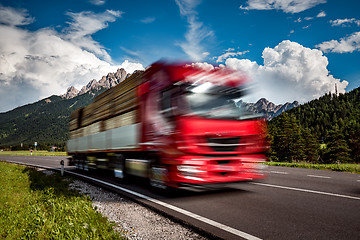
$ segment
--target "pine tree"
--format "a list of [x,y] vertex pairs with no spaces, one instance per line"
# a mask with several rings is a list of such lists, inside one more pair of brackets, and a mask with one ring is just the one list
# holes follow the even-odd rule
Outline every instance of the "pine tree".
[[271,147],[270,156],[274,159],[279,161],[290,162],[302,160],[304,158],[304,154],[303,149],[304,143],[301,136],[301,131],[296,119],[293,115],[290,115],[285,112],[280,115],[277,119],[276,123],[270,125],[271,127],[269,128],[272,141],[271,142]]
[[351,161],[350,155],[350,151],[351,151],[347,143],[343,134],[342,134],[337,126],[335,126],[334,129],[330,130],[327,139],[328,144],[327,145],[327,151],[325,155],[326,162],[329,163],[346,163]]
[[315,136],[312,135],[309,129],[305,128],[306,129],[302,129],[301,133],[303,141],[304,141],[304,147],[303,149],[305,157],[308,162],[317,163],[318,157],[319,157],[320,145]]
[[347,141],[351,151],[352,160],[355,162],[359,163],[360,161],[360,123],[359,123],[354,120],[351,120],[345,128],[346,136]]

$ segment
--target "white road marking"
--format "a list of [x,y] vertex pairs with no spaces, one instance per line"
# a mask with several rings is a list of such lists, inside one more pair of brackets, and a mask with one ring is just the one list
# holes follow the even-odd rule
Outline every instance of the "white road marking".
[[331,177],[326,176],[314,175],[306,175],[309,177],[319,178],[330,179]]
[[65,171],[71,174],[77,175],[97,182],[117,189],[131,194],[149,201],[170,209],[188,216],[223,230],[246,239],[253,240],[260,240],[260,238],[253,236],[249,234],[233,228],[217,222],[207,218],[188,211],[172,205],[158,200],[148,196],[128,189],[109,183],[93,178],[84,175],[78,174],[73,172]]
[[275,171],[270,171],[271,173],[280,174],[284,174],[285,175],[289,173],[285,172]]
[[346,198],[350,199],[359,200],[360,200],[360,197],[357,197],[345,195],[340,194],[330,193],[318,191],[311,190],[298,188],[289,187],[276,185],[261,183],[251,182],[250,184],[258,185],[263,186],[277,188],[291,190],[303,192],[307,192],[310,193],[326,195],[330,196]]
[[[220,223],[207,218],[188,211],[172,205],[158,200],[140,193],[106,182],[101,180],[76,173],[65,170],[64,172],[74,175],[77,175],[108,186],[112,187],[117,189],[131,194],[162,206],[190,217],[203,222],[212,226],[216,227],[245,239],[252,240],[261,240],[261,238],[256,237],[245,232],[241,231]],[[31,164],[22,163],[13,161],[8,161],[11,162],[16,163],[24,165],[30,165],[35,167],[39,167],[47,169],[60,170],[54,168],[42,166]]]

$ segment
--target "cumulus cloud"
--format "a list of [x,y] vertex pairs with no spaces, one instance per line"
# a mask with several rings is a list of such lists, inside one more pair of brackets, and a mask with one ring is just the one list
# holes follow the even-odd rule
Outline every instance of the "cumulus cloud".
[[338,41],[339,40],[333,40],[327,41],[317,45],[315,46],[325,52],[346,53],[351,53],[355,51],[360,51],[360,32],[356,32],[348,36],[343,38]]
[[330,20],[330,22],[331,26],[335,26],[350,27],[350,25],[354,23],[355,24],[358,26],[360,26],[360,20],[358,20],[354,18],[349,19],[345,18],[346,19],[342,19]]
[[209,55],[205,50],[202,44],[204,40],[214,35],[213,31],[206,27],[203,23],[198,20],[197,14],[198,14],[195,8],[200,4],[201,0],[175,0],[175,1],[179,8],[181,15],[187,18],[188,25],[187,30],[185,37],[186,41],[179,44],[182,50],[189,56],[191,60],[196,61],[202,61],[205,57]]
[[142,64],[138,63],[134,63],[127,60],[126,59],[123,63],[118,66],[117,67],[117,68],[121,68],[125,69],[126,72],[131,74],[132,73],[137,70],[144,70],[144,68]]
[[333,92],[337,83],[338,93],[344,93],[348,82],[344,80],[337,79],[332,76],[327,68],[328,60],[320,50],[307,48],[297,43],[286,40],[281,42],[274,48],[264,48],[262,56],[264,61],[262,66],[253,61],[246,59],[241,59],[231,58],[227,59],[225,63],[227,67],[242,71],[247,74],[249,78],[254,80],[257,85],[256,90],[250,100],[255,101],[262,97],[264,97],[276,103],[282,103],[296,100],[300,102],[305,102],[321,96],[328,92]]
[[206,71],[210,71],[215,69],[215,67],[211,64],[204,62],[195,62],[197,63],[192,63],[191,66],[196,68],[201,69]]
[[273,9],[285,11],[283,12],[287,13],[298,13],[306,10],[316,6],[317,5],[324,3],[326,3],[326,0],[248,0],[245,6],[240,5],[240,9],[247,10],[275,10]]
[[[75,20],[79,16],[90,16],[89,11],[84,14],[72,14],[74,22],[69,22],[69,27],[61,33],[53,29],[47,28],[31,31],[9,24],[4,24],[0,25],[0,73],[0,112],[2,112],[27,103],[36,101],[45,97],[55,94],[63,94],[69,86],[73,85],[78,88],[80,88],[92,79],[100,79],[102,75],[116,71],[117,68],[124,67],[127,72],[132,72],[137,69],[143,69],[142,65],[133,63],[126,61],[119,66],[107,60],[111,59],[106,52],[103,46],[91,39],[91,34],[107,26],[103,21],[99,26],[97,22],[94,26],[87,25],[83,27],[79,26],[80,22]],[[19,13],[19,19],[25,11],[21,10],[13,14]],[[82,38],[86,44],[79,42]],[[0,19],[3,19],[3,15],[0,15]],[[68,35],[74,34],[76,37]],[[112,18],[108,18],[110,22]]]

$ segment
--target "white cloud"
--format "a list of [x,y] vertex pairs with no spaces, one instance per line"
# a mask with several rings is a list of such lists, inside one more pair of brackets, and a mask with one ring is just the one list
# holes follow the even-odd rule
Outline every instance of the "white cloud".
[[128,60],[125,60],[123,63],[118,66],[117,67],[117,68],[121,68],[125,69],[126,72],[131,74],[132,73],[137,70],[144,70],[144,68],[142,64],[138,63],[129,62]]
[[321,49],[322,51],[326,52],[347,53],[351,53],[355,51],[360,51],[360,32],[355,32],[349,36],[341,39],[339,41],[337,40],[333,40],[324,42],[320,44],[316,45],[316,47]]
[[139,58],[137,59],[142,58],[142,53],[139,51],[135,51],[128,49],[124,47],[120,47],[120,49],[124,51],[124,52],[132,57]]
[[191,66],[193,67],[207,71],[210,71],[215,69],[213,65],[205,62],[195,62],[197,63],[192,63]]
[[0,23],[7,25],[14,26],[18,26],[31,24],[35,20],[33,17],[29,16],[28,11],[25,9],[16,9],[9,7],[3,7],[0,3]]
[[194,9],[201,3],[201,0],[175,0],[175,1],[179,8],[180,12],[180,13],[182,16],[197,15],[197,13]]
[[323,11],[322,11],[315,17],[319,18],[327,16],[325,15],[327,14]]
[[[98,79],[109,72],[113,72],[120,67],[124,67],[127,72],[131,72],[137,69],[143,69],[141,64],[125,61],[120,65],[116,65],[109,61],[105,61],[97,56],[100,50],[101,55],[106,56],[107,54],[103,46],[91,39],[90,35],[102,27],[92,27],[86,24],[82,27],[69,27],[65,32],[58,32],[49,28],[40,29],[36,31],[30,31],[11,25],[0,25],[0,72],[0,112],[12,109],[12,108],[47,97],[54,94],[58,95],[64,93],[69,86],[73,85],[78,88],[86,84],[92,79]],[[77,26],[78,22],[69,22],[70,26]],[[77,35],[76,42],[69,34]],[[79,41],[84,38],[85,45]],[[106,57],[103,59],[108,59],[111,57]],[[22,11],[18,13],[21,15]]]
[[153,17],[148,17],[146,18],[140,20],[140,21],[145,24],[148,24],[153,22],[157,19]]
[[186,41],[178,44],[184,52],[189,56],[191,60],[196,61],[200,61],[204,59],[208,54],[205,50],[202,44],[204,40],[214,35],[213,31],[204,26],[202,22],[198,21],[197,13],[194,8],[200,4],[200,0],[174,0],[178,6],[180,10],[180,14],[186,17],[188,24],[187,31],[185,35]]
[[216,62],[225,62],[223,61],[230,57],[240,56],[245,54],[250,51],[235,52],[231,52],[235,50],[232,48],[228,48],[230,49],[227,49],[225,53],[216,58]]
[[326,0],[249,0],[245,3],[248,5],[244,6],[240,5],[240,9],[247,10],[273,10],[273,9],[285,11],[283,12],[287,13],[298,13],[306,10],[316,6],[317,5],[324,3],[326,3]]
[[282,103],[296,100],[300,102],[305,102],[321,96],[329,91],[333,92],[337,83],[339,93],[344,93],[348,82],[344,80],[342,81],[333,77],[329,72],[327,68],[328,60],[320,50],[307,48],[297,43],[286,40],[281,42],[274,48],[264,48],[262,56],[264,60],[263,66],[247,59],[242,59],[230,58],[225,61],[226,66],[246,73],[249,78],[255,81],[257,87],[249,101],[255,101],[262,97],[264,97],[276,103]]
[[108,27],[108,22],[113,22],[124,13],[120,11],[106,10],[105,12],[96,14],[92,12],[88,11],[77,13],[68,12],[67,14],[70,16],[72,21],[68,22],[69,26],[68,28],[64,29],[64,38],[68,40],[74,44],[93,53],[97,56],[107,61],[111,61],[111,58],[105,49],[97,42],[92,39],[91,35],[98,31]]
[[360,20],[358,20],[354,18],[349,19],[345,18],[346,19],[340,19],[332,20],[328,21],[331,23],[331,26],[335,26],[350,27],[350,25],[354,23],[355,24],[358,26],[360,26]]
[[106,1],[104,0],[90,0],[89,2],[94,5],[99,5],[97,6],[104,5]]
[[303,18],[303,19],[299,17],[298,19],[293,22],[299,22],[299,23],[303,21],[304,20],[308,20],[306,21],[312,20],[316,17],[317,18],[321,18],[326,16],[326,13],[323,11],[322,11],[314,17],[307,17]]

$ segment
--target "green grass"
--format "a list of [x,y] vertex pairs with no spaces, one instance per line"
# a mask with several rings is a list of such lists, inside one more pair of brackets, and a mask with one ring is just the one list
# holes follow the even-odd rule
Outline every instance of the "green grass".
[[[32,154],[34,156],[67,156],[67,153],[65,152],[52,152],[46,151],[40,150],[42,151],[33,151]],[[0,151],[0,155],[31,155],[31,152],[29,151]]]
[[118,233],[113,230],[114,224],[110,222],[92,207],[90,199],[83,195],[78,194],[75,190],[69,190],[69,185],[71,179],[62,177],[56,173],[50,176],[44,174],[31,168],[7,163],[0,161],[0,187],[1,191],[0,198],[0,239],[126,239]]
[[338,171],[343,172],[360,173],[360,164],[320,164],[300,163],[295,163],[275,162],[268,162],[265,164],[272,166],[294,167],[299,168],[303,168],[314,169],[325,170]]

